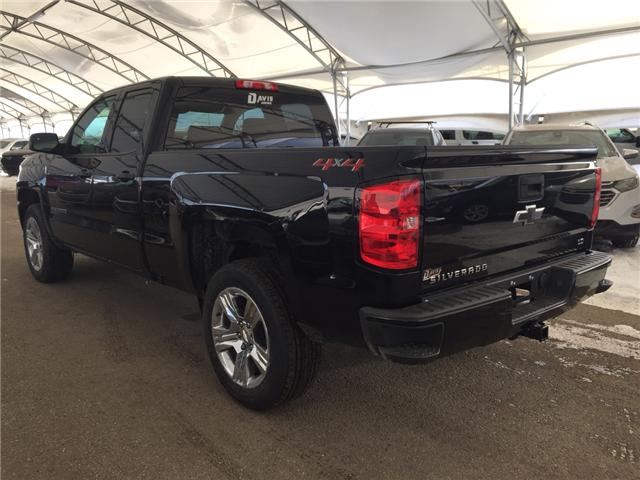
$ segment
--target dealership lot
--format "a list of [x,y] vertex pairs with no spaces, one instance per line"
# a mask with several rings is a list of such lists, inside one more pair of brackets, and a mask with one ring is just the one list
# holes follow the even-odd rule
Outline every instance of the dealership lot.
[[408,367],[378,360],[366,352],[333,345],[326,346],[318,380],[303,398],[267,413],[252,412],[231,401],[212,373],[202,341],[197,305],[192,297],[79,255],[75,271],[68,283],[45,285],[33,281],[24,259],[20,228],[15,211],[14,178],[2,180],[2,390],[3,478],[344,478],[567,478],[630,479],[637,475],[640,458],[640,320],[637,290],[640,272],[640,249],[613,251],[614,263],[609,275],[616,283],[611,290],[551,322],[551,341],[543,344],[524,339],[505,341],[422,366]]

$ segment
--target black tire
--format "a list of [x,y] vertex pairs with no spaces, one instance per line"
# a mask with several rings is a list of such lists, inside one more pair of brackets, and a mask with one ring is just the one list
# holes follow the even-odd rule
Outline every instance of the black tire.
[[[67,278],[71,273],[73,266],[73,253],[68,250],[60,248],[53,243],[49,235],[45,222],[44,217],[39,204],[32,204],[26,210],[23,223],[23,241],[27,263],[34,278],[39,281],[45,283],[49,283],[61,281]],[[41,241],[41,261],[39,265],[35,264],[29,253],[28,229],[31,222],[35,222],[39,230]]]
[[[283,295],[279,288],[274,269],[269,262],[258,259],[244,259],[227,264],[218,271],[210,281],[204,298],[203,311],[203,323],[205,340],[212,365],[219,380],[232,397],[247,407],[257,410],[265,410],[292,399],[304,393],[316,375],[319,366],[321,354],[321,345],[310,340],[297,326],[287,306]],[[215,348],[212,329],[214,305],[219,294],[229,289],[238,289],[248,294],[256,305],[268,333],[268,365],[259,384],[251,388],[236,383],[223,364]],[[229,355],[240,355],[229,348]]]
[[612,242],[616,247],[621,248],[632,248],[636,247],[640,238],[640,236],[636,236],[634,237],[625,237],[617,239],[614,239]]

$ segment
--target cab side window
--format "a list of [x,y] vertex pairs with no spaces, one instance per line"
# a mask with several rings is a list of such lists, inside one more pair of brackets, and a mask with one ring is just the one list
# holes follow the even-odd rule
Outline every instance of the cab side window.
[[142,145],[144,129],[145,124],[150,117],[151,100],[153,93],[151,88],[137,90],[126,93],[115,124],[113,138],[111,145],[111,151],[121,153],[135,151]]
[[72,153],[85,153],[89,154],[104,153],[108,151],[108,139],[106,138],[107,130],[107,122],[115,101],[115,96],[111,96],[98,101],[91,106],[78,121],[73,130],[71,138]]
[[455,140],[455,131],[453,130],[439,130],[445,140]]

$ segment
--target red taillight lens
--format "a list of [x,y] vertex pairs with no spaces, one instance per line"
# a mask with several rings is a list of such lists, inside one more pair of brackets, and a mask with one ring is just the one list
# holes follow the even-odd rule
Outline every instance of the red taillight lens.
[[363,261],[376,266],[389,269],[408,269],[417,267],[418,256],[420,224],[421,184],[420,180],[401,180],[363,188],[360,192],[360,209],[359,220],[360,254]]
[[262,90],[267,91],[278,92],[278,85],[272,82],[268,82],[248,80],[236,80],[235,84],[236,88],[241,89]]
[[595,187],[594,202],[590,222],[589,229],[593,229],[596,225],[599,213],[600,200],[601,192],[601,168],[597,167],[595,171],[595,178],[596,182]]

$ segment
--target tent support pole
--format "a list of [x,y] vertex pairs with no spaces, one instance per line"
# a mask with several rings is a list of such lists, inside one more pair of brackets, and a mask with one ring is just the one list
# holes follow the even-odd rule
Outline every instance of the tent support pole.
[[350,124],[350,96],[351,98],[350,92],[348,74],[347,72],[343,72],[343,83],[346,89],[346,130],[345,145],[348,146],[349,144],[351,131]]
[[508,91],[509,98],[508,111],[508,127],[510,131],[513,127],[513,89],[514,77],[513,52],[508,53],[509,80]]
[[526,72],[525,67],[526,57],[524,57],[524,51],[523,54],[522,64],[520,67],[521,70],[520,75],[520,92],[519,107],[518,124],[521,125],[524,123],[524,91],[526,83]]
[[341,139],[341,128],[340,124],[339,105],[338,98],[337,77],[337,73],[334,68],[331,75],[333,83],[334,104],[335,112],[335,119],[337,132],[339,140]]
[[[526,83],[526,58],[524,49],[515,49],[508,53],[509,79],[509,130],[515,125],[521,125],[524,121],[524,91]],[[515,95],[517,95],[518,108],[517,113],[514,108]],[[514,88],[517,82],[517,88]]]

